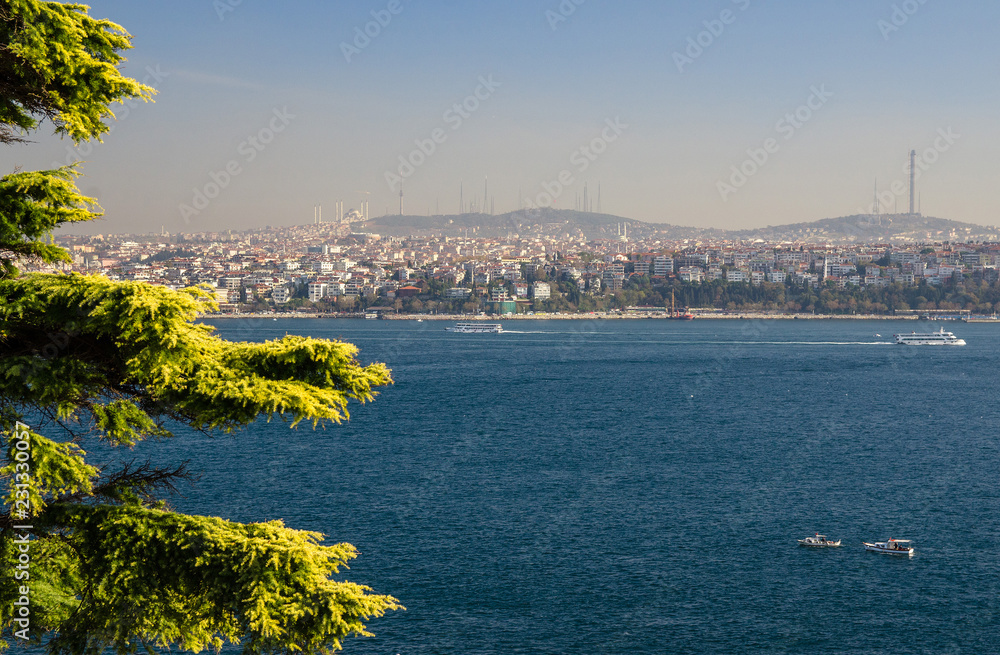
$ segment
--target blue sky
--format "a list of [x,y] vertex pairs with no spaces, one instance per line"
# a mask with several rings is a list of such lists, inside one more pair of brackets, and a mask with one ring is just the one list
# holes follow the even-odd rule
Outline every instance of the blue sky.
[[[49,136],[50,125],[34,135],[32,144],[3,149],[2,169],[47,167],[69,159],[85,159],[81,189],[99,197],[107,217],[73,231],[197,231],[308,223],[317,203],[331,219],[338,199],[350,210],[368,197],[372,216],[399,212],[394,175],[404,179],[406,214],[457,212],[460,183],[468,200],[482,201],[485,176],[498,214],[528,202],[572,209],[586,184],[592,196],[600,183],[603,211],[648,221],[729,228],[764,226],[857,213],[870,207],[875,177],[884,192],[904,181],[908,150],[920,152],[924,168],[918,184],[922,213],[984,224],[1000,224],[994,190],[997,172],[1000,41],[992,37],[1000,6],[978,2],[730,0],[691,2],[580,0],[280,2],[261,0],[92,1],[90,14],[119,22],[135,37],[125,71],[158,87],[157,102],[121,110],[113,132],[89,150]],[[374,35],[346,56],[342,45],[367,28]],[[906,209],[909,196],[888,194],[883,210]],[[592,151],[582,171],[581,146]]]

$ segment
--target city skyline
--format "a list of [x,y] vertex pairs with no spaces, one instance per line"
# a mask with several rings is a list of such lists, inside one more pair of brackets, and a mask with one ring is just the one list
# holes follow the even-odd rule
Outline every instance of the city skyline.
[[862,213],[871,206],[876,179],[886,214],[907,208],[909,152],[917,151],[919,209],[925,214],[984,225],[998,224],[989,179],[996,170],[989,154],[1000,136],[990,116],[998,90],[976,67],[998,53],[985,28],[1000,8],[943,5],[917,0],[801,7],[792,3],[736,0],[666,8],[647,2],[452,3],[381,0],[348,7],[309,2],[279,8],[225,0],[138,6],[115,0],[91,3],[91,15],[118,22],[135,37],[124,72],[159,89],[155,104],[122,107],[105,144],[80,144],[52,138],[50,124],[28,137],[33,143],[3,149],[3,170],[43,168],[83,158],[81,189],[106,209],[105,220],[74,227],[74,232],[187,232],[310,223],[316,206],[358,209],[366,202],[371,217],[403,211],[412,215],[458,213],[460,200],[499,214],[532,205],[574,210],[587,189],[591,207],[599,190],[602,212],[656,223],[741,230]]

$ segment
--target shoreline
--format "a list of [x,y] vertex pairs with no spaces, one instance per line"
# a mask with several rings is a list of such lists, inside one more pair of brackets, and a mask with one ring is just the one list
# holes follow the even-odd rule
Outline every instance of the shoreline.
[[[547,320],[676,320],[661,314],[647,314],[590,313],[586,314],[546,314],[501,316],[491,315],[459,315],[449,314],[421,315],[417,314],[397,315],[387,315],[377,320],[408,321],[445,321],[449,322]],[[745,312],[743,313],[716,313],[696,314],[693,321],[712,320],[877,320],[881,321],[904,320],[918,320],[918,316],[854,315],[777,314],[758,312]],[[272,314],[247,313],[245,314],[199,314],[199,320],[238,319],[366,319],[363,313],[342,314],[295,313],[283,314]],[[955,319],[936,319],[949,322]]]

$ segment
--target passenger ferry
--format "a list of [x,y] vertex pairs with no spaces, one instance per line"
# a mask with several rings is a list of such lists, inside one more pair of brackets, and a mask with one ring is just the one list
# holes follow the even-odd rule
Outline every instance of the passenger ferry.
[[952,332],[947,332],[942,328],[937,332],[919,334],[915,332],[908,334],[898,334],[894,335],[895,343],[899,345],[942,345],[963,346],[967,344],[964,339],[957,338]]
[[459,323],[452,327],[444,328],[448,331],[460,333],[502,333],[503,329],[501,324],[494,324],[474,322],[467,322],[465,323]]

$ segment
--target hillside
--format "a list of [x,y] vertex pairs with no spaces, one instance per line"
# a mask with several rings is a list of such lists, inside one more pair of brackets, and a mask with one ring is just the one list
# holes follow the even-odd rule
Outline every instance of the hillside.
[[814,243],[897,243],[943,241],[1000,241],[1000,228],[976,225],[941,218],[902,214],[877,217],[858,215],[746,230],[728,230],[650,223],[613,215],[547,208],[506,213],[501,215],[475,214],[424,216],[393,215],[374,218],[356,229],[392,236],[473,236],[481,238],[501,238],[516,235],[520,237],[541,236],[578,238],[586,240],[615,239],[626,225],[630,239],[658,238],[667,240],[704,239],[787,241]]
[[663,238],[684,238],[712,236],[721,237],[725,232],[721,230],[691,228],[645,222],[608,214],[544,208],[491,215],[478,213],[428,216],[392,215],[375,218],[364,224],[363,230],[391,236],[426,236],[433,235],[456,236],[474,236],[482,238],[496,238],[510,235],[529,236],[569,236],[592,240],[617,238],[620,229],[627,229],[629,237],[641,239],[668,232],[685,235],[679,237],[667,236]]
[[836,242],[899,243],[939,241],[995,241],[1000,239],[1000,228],[982,226],[939,218],[905,214],[879,216],[861,215],[823,219],[817,221],[775,226],[752,230],[730,231],[726,233],[737,239],[762,239],[768,241]]

